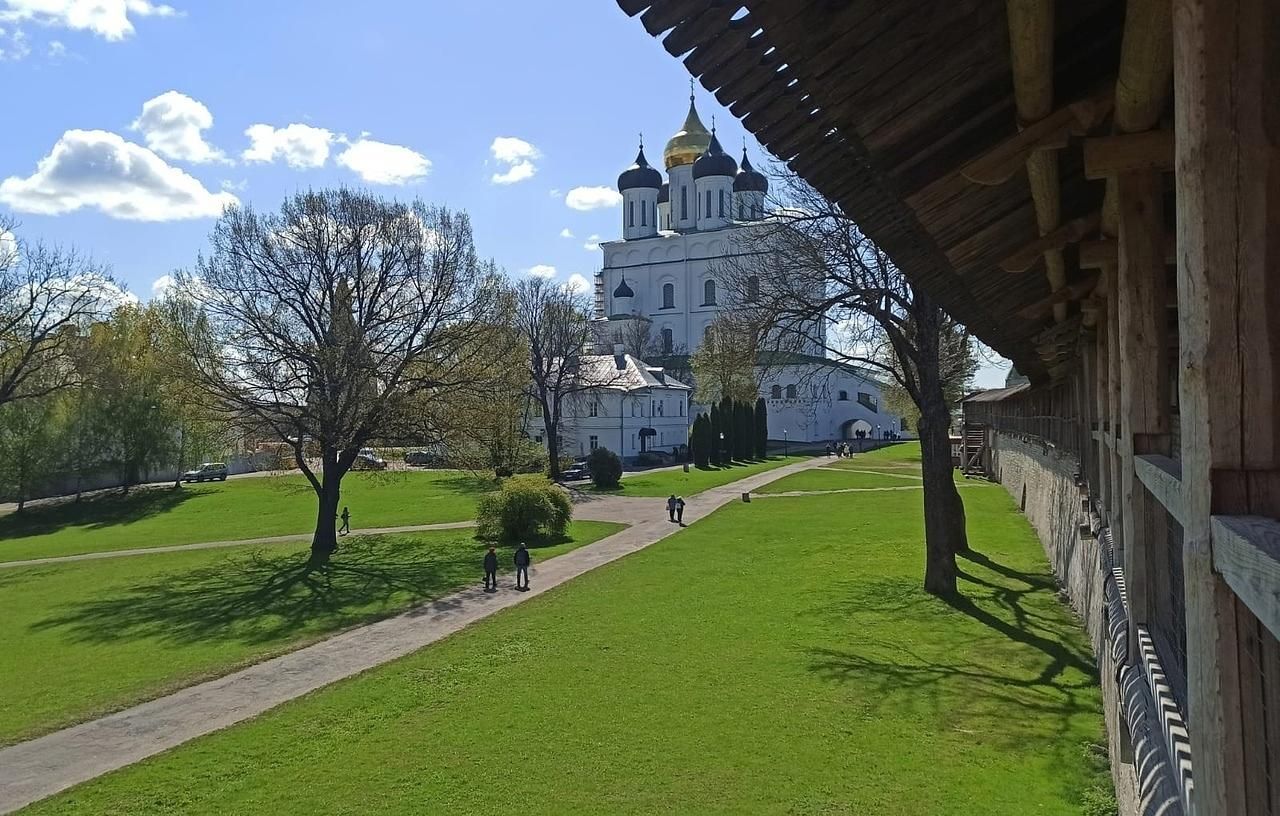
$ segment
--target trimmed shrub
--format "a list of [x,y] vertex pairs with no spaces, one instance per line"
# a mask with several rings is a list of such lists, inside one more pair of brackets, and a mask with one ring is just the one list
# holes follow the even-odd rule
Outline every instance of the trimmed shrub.
[[767,404],[764,398],[760,397],[756,402],[754,414],[754,438],[756,455],[758,459],[765,459],[767,455],[768,425],[767,414]]
[[587,464],[592,482],[596,487],[605,489],[617,487],[622,475],[622,462],[618,455],[606,448],[598,447],[587,457]]
[[710,467],[710,459],[712,451],[710,421],[706,413],[701,413],[695,421],[691,437],[691,445],[695,467],[705,469]]
[[507,479],[498,491],[481,496],[477,509],[477,538],[506,542],[536,542],[554,540],[564,535],[572,514],[571,504],[566,493],[544,477],[536,475],[518,475]]

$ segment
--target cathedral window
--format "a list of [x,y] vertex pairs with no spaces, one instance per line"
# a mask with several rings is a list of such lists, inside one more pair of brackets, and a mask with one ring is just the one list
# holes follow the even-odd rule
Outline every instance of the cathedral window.
[[786,397],[789,399],[795,399],[797,396],[797,388],[795,384],[786,386]]
[[681,186],[680,192],[681,194],[681,219],[684,220],[688,218],[688,210],[687,187]]
[[628,226],[634,226],[635,222],[634,216],[635,214],[635,202],[629,202],[628,209]]
[[718,211],[721,218],[725,217],[725,194],[723,189],[718,192]]
[[711,191],[707,189],[705,196],[706,206],[705,204],[706,216],[709,219],[712,215],[712,198]]
[[753,275],[748,277],[747,282],[747,301],[753,303],[758,301],[760,296],[760,286],[758,276]]
[[782,390],[781,386],[776,384],[771,387],[770,398],[773,399],[782,399]]
[[838,401],[848,401],[849,397],[848,396],[848,392],[844,390],[838,391]]
[[648,204],[642,201],[641,204],[641,226],[647,226]]
[[662,308],[666,309],[670,309],[674,308],[674,285],[671,283],[665,283],[662,288]]
[[708,280],[704,282],[704,306],[716,305],[716,284],[714,280]]
[[664,328],[661,332],[662,347],[664,354],[671,354],[673,350],[673,331],[669,328]]

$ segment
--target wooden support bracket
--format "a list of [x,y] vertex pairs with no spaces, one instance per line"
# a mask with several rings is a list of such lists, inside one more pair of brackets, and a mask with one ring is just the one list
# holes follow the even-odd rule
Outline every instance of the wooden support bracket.
[[1068,222],[1054,230],[1028,243],[1000,262],[1001,268],[1010,273],[1022,272],[1032,267],[1045,251],[1062,249],[1066,244],[1079,242],[1083,238],[1098,229],[1100,215],[1096,212]]
[[1095,180],[1107,178],[1125,173],[1144,170],[1172,171],[1174,166],[1174,141],[1173,132],[1169,130],[1153,130],[1144,132],[1089,138],[1085,139],[1083,145],[1086,178]]
[[1042,150],[1065,148],[1072,136],[1082,136],[1102,122],[1113,106],[1111,93],[1107,92],[1066,105],[1043,119],[1028,126],[962,167],[960,172],[968,181],[987,186],[1000,185],[1025,168],[1027,158],[1031,153]]

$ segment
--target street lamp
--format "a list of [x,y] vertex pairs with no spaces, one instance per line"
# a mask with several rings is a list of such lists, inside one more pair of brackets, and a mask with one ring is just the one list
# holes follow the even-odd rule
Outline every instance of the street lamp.
[[788,430],[784,428],[783,432],[784,436],[784,458],[789,457],[788,434]]

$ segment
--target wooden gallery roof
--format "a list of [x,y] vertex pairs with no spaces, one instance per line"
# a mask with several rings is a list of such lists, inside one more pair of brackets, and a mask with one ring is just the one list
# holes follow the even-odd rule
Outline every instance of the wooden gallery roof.
[[[1091,325],[1090,299],[1114,250],[1115,220],[1109,181],[1086,179],[1082,136],[1147,130],[1157,125],[1172,85],[1162,56],[1143,53],[1138,38],[1125,52],[1126,82],[1116,85],[1126,24],[1126,3],[1115,0],[920,0],[892,3],[870,0],[616,0],[624,12],[639,19],[768,149],[849,213],[909,276],[1036,383],[1047,382],[1070,368],[1082,324]],[[1161,38],[1159,19],[1150,37]]]

